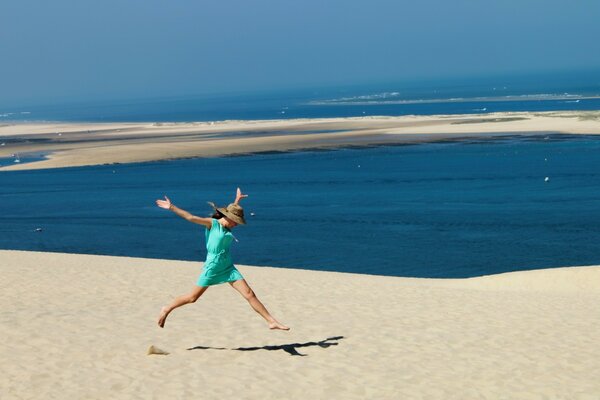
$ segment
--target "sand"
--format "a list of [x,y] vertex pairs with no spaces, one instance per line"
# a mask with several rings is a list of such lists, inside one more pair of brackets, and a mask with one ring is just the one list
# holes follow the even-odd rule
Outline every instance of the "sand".
[[0,124],[0,158],[37,153],[43,154],[48,158],[37,162],[8,165],[0,170],[13,170],[66,167],[149,161],[195,157],[207,157],[261,152],[409,143],[459,139],[468,137],[487,138],[508,135],[545,135],[549,133],[600,134],[600,112],[593,111],[535,113],[526,112],[459,115],[302,119],[259,121],[225,121],[194,123],[71,123]]
[[[193,287],[202,263],[130,258],[0,250],[0,267],[4,282],[0,315],[0,398],[5,399],[177,399],[182,398],[305,399],[597,399],[600,392],[600,312],[600,267],[579,267],[521,272],[459,280],[415,279],[263,267],[238,266],[259,297],[276,317],[293,328],[290,332],[270,331],[239,294],[227,285],[210,288],[198,302],[173,311],[162,330],[155,325],[160,306]],[[151,345],[169,355],[147,355]]]

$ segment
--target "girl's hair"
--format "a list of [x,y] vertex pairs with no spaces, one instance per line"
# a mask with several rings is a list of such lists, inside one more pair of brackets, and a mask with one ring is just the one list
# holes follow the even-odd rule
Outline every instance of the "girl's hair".
[[224,215],[220,212],[216,210],[215,210],[211,217],[212,218],[217,219],[221,219]]

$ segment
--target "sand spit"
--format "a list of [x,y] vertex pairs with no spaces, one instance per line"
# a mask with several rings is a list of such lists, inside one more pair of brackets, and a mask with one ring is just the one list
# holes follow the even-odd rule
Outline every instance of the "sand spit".
[[0,398],[47,399],[83,398],[88,399],[176,398],[307,399],[596,399],[600,390],[598,375],[600,368],[600,267],[582,267],[520,272],[462,280],[439,280],[400,278],[263,267],[239,266],[259,297],[276,317],[293,328],[290,332],[270,331],[236,291],[225,285],[210,288],[198,302],[174,311],[163,330],[155,322],[160,306],[192,287],[202,263],[130,258],[0,250],[0,266],[4,284],[0,315]]
[[486,138],[509,134],[537,135],[550,133],[600,134],[600,112],[587,111],[534,113],[528,112],[463,115],[340,118],[328,119],[304,119],[253,121],[227,121],[192,123],[82,123],[6,124],[0,126],[0,157],[9,157],[15,154],[42,153],[47,155],[47,159],[29,163],[20,163],[0,168],[6,170],[50,168],[150,161],[194,157],[206,157],[260,152],[408,143],[458,139],[469,137]]

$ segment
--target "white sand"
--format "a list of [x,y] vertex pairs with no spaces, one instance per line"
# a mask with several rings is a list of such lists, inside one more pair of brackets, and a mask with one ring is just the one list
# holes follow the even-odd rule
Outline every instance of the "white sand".
[[[261,267],[239,267],[257,294],[275,316],[293,328],[290,332],[271,331],[228,284],[210,288],[198,302],[173,311],[162,330],[155,325],[160,306],[193,287],[201,263],[28,252],[0,251],[0,266],[4,284],[0,315],[0,399],[131,399],[228,398],[259,399],[597,399],[600,392],[600,312],[600,266],[520,272],[465,280],[434,280],[384,277]],[[151,344],[170,355],[146,355]]]
[[[0,157],[37,152],[48,153],[48,159],[32,163],[15,164],[1,169],[34,169],[149,161],[189,157],[203,157],[267,151],[364,145],[405,143],[474,137],[486,138],[508,134],[544,134],[549,133],[600,134],[600,112],[590,111],[573,112],[517,113],[498,113],[474,115],[418,116],[279,120],[271,121],[223,121],[212,123],[111,123],[103,124],[57,123],[0,125]],[[246,136],[240,136],[238,132],[245,132]]]

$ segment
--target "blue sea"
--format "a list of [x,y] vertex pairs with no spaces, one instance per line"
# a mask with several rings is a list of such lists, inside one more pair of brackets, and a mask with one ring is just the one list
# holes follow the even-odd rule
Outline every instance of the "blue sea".
[[412,277],[469,277],[517,270],[578,265],[600,264],[600,138],[564,135],[550,135],[531,138],[508,136],[490,141],[466,141],[397,146],[265,154],[235,157],[203,158],[161,162],[0,173],[0,200],[3,208],[0,231],[0,248],[116,255],[189,260],[204,260],[204,229],[155,206],[154,200],[167,194],[175,204],[197,215],[209,215],[208,200],[224,205],[232,201],[238,184],[249,195],[244,204],[249,225],[235,228],[234,258],[239,264],[262,265]]
[[[600,137],[550,134],[532,137],[506,136],[487,141],[469,140],[410,145],[276,153],[35,171],[0,172],[0,248],[130,256],[203,261],[204,230],[156,207],[153,201],[167,194],[178,206],[198,215],[209,215],[208,200],[224,205],[232,201],[237,185],[250,195],[244,202],[249,224],[235,229],[234,258],[238,263],[398,276],[458,278],[537,268],[600,264]],[[600,73],[523,79],[420,83],[413,86],[384,85],[173,98],[41,105],[0,110],[0,121],[205,121],[231,119],[267,119],[377,115],[478,114],[505,111],[600,110]],[[44,154],[21,155],[22,163],[38,159]],[[0,165],[12,164],[13,159],[0,159]]]

